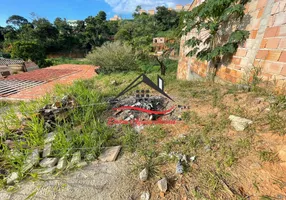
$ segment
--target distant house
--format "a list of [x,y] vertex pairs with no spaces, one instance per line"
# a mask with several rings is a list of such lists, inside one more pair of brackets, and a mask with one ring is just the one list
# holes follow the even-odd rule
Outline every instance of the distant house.
[[120,21],[122,18],[117,15],[114,15],[114,17],[110,18],[110,21]]
[[146,10],[141,9],[140,11],[139,9],[139,14],[143,14],[144,12],[146,14],[147,13]]
[[[152,43],[153,48],[153,52],[158,55],[162,55],[163,54],[164,50],[168,50],[169,49],[166,43],[173,43],[174,41],[175,40],[171,40],[164,37],[155,37],[157,38],[153,38],[153,45]],[[176,57],[175,52],[173,49],[170,54],[170,56],[175,57]]]
[[77,27],[78,23],[79,20],[67,20],[67,24],[72,27],[74,28]]
[[155,15],[155,10],[148,10],[148,14],[151,15]]
[[179,4],[177,6],[176,4],[175,10],[178,11],[178,12],[183,10],[183,6]]

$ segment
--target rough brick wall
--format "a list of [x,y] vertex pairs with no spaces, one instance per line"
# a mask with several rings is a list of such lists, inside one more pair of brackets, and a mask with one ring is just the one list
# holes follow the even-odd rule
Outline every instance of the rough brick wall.
[[[217,77],[230,82],[236,83],[248,78],[249,77],[254,66],[261,67],[262,72],[261,76],[266,80],[279,80],[282,85],[286,80],[286,0],[251,0],[245,7],[245,16],[239,26],[243,29],[250,31],[250,36],[244,44],[240,46],[230,62],[226,64],[221,65],[217,73]],[[189,34],[181,38],[181,45],[177,78],[189,80],[198,75],[203,77],[206,76],[207,68],[207,62],[201,62],[196,60],[196,58],[191,58],[186,56],[189,50],[184,44],[186,40],[195,33],[189,33]]]

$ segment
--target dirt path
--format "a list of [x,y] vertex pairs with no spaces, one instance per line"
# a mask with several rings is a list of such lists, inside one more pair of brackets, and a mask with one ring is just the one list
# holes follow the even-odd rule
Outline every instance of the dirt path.
[[44,181],[36,181],[34,182],[30,181],[21,183],[18,190],[12,194],[5,191],[0,191],[0,200],[21,200],[25,199],[42,200],[75,199],[82,200],[94,200],[92,199],[101,200],[134,199],[138,198],[138,194],[136,194],[137,179],[132,178],[131,167],[129,163],[130,160],[125,157],[121,157],[116,162],[104,163],[96,161],[81,169],[61,177],[52,177]]

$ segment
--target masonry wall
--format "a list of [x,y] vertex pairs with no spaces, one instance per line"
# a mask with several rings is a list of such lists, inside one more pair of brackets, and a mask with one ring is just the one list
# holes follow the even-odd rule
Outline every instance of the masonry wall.
[[[286,0],[251,0],[245,7],[245,16],[240,24],[237,25],[241,28],[249,31],[250,35],[244,44],[240,46],[230,62],[221,65],[216,76],[223,80],[235,83],[242,81],[250,75],[254,66],[261,67],[262,71],[261,76],[266,80],[276,80],[280,85],[286,83]],[[190,51],[184,44],[186,40],[194,35],[194,33],[190,33],[181,38],[181,44],[177,78],[188,80],[198,77],[202,77],[206,76],[207,70],[207,62],[200,62],[195,58],[185,56]]]

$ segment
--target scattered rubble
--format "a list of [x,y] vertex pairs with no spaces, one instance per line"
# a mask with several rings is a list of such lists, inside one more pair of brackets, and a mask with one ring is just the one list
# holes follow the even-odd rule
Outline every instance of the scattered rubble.
[[44,158],[50,156],[52,151],[52,143],[49,143],[44,146],[43,155]]
[[244,131],[247,127],[253,123],[254,122],[250,120],[245,118],[237,117],[239,116],[230,115],[229,118],[230,121],[231,119],[231,124],[235,129],[237,131]]
[[143,192],[140,198],[142,200],[149,200],[150,198],[150,194],[147,190],[146,192]]
[[111,162],[116,160],[119,153],[121,149],[121,146],[116,146],[112,147],[109,147],[105,148],[101,154],[98,159],[101,161],[106,162]]
[[57,169],[59,170],[63,170],[67,165],[67,159],[64,155],[64,157],[60,158],[57,165]]
[[192,156],[191,158],[190,156],[190,161],[194,162],[196,160],[196,156]]
[[93,154],[88,154],[85,156],[85,160],[90,161],[94,160],[94,158]]
[[148,179],[148,169],[146,168],[142,170],[139,175],[140,180],[144,182],[145,181]]
[[168,187],[167,179],[164,177],[164,178],[158,181],[157,184],[160,191],[165,193],[167,191]]
[[7,178],[7,184],[9,185],[13,184],[18,180],[19,176],[18,172],[14,172],[10,174]]
[[181,161],[178,161],[177,165],[176,166],[176,173],[179,174],[183,174],[184,169],[182,163],[181,165]]
[[71,164],[73,165],[78,164],[81,160],[81,153],[82,152],[78,151],[76,152],[72,155]]
[[22,171],[24,173],[33,168],[33,166],[37,165],[39,162],[40,158],[38,149],[35,149],[28,157],[24,163],[24,165]]
[[54,132],[50,132],[52,133],[48,133],[48,134],[44,142],[46,143],[44,144],[50,143],[54,141],[56,137],[56,133]]
[[47,174],[51,174],[55,172],[56,168],[57,167],[52,167],[48,168],[36,169],[35,168],[32,172],[39,175]]
[[38,164],[42,167],[45,168],[49,167],[53,167],[57,164],[58,160],[58,158],[45,158]]
[[88,163],[84,161],[79,163],[76,165],[79,169],[80,168],[87,166],[88,164]]

